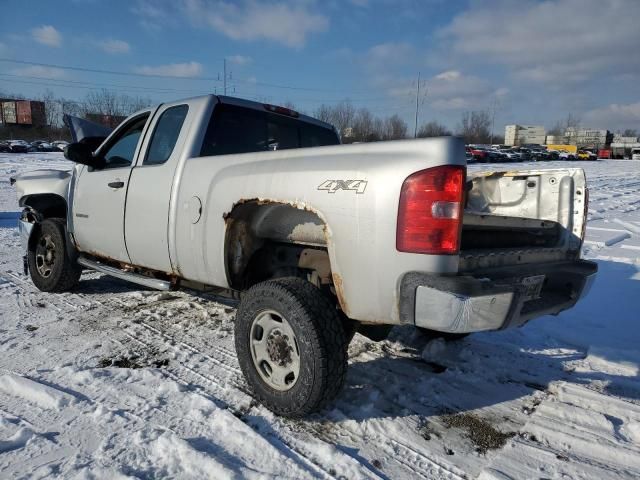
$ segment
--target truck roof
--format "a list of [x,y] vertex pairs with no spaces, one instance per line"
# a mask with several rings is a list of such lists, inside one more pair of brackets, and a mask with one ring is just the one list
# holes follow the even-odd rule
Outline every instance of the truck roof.
[[[284,107],[235,97],[220,95],[209,94],[176,100],[177,103],[181,100],[188,101],[198,100],[203,101],[207,101],[214,96],[220,103],[233,105],[260,111],[268,111],[272,113],[281,114],[285,115],[284,110],[291,112],[289,116],[299,121],[316,125],[323,128],[329,129],[337,133],[335,126],[326,122]],[[139,110],[128,116],[130,117],[153,110],[165,102]],[[283,112],[279,112],[280,108]]]
[[333,130],[335,131],[335,127],[331,124],[322,121],[312,117],[295,111],[284,107],[278,107],[278,106],[240,98],[236,97],[217,95],[217,97],[220,103],[229,104],[262,111],[266,110],[276,114],[280,112],[267,108],[268,107],[273,107],[284,108],[294,114],[293,117],[297,120],[308,123],[314,124],[321,127]]

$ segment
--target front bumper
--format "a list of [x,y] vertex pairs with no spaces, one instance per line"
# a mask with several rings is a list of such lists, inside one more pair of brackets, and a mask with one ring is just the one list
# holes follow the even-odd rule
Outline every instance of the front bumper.
[[[597,274],[597,263],[578,259],[578,261],[523,265],[497,268],[464,276],[441,276],[411,271],[403,277],[400,289],[400,315],[402,323],[412,323],[417,326],[443,332],[462,333],[502,329],[520,326],[532,319],[540,316],[559,313],[574,306],[578,300],[587,294]],[[523,278],[538,275],[546,276],[538,299],[529,299]]]

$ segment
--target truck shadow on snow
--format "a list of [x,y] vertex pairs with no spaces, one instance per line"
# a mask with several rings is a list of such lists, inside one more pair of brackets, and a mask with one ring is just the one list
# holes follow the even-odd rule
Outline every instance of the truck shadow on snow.
[[637,297],[640,292],[640,273],[635,265],[599,260],[599,274],[591,292],[576,307],[557,316],[535,320],[521,329],[475,334],[456,342],[431,341],[415,334],[413,327],[397,327],[386,342],[376,343],[361,340],[359,348],[354,349],[346,388],[338,400],[339,417],[360,420],[381,417],[419,415],[425,418],[471,411],[487,407],[487,412],[494,410],[497,416],[505,414],[504,424],[524,422],[537,406],[539,392],[549,393],[549,386],[557,381],[583,384],[593,389],[634,401],[640,400],[639,354],[640,334]]
[[11,229],[16,228],[18,224],[18,220],[21,214],[20,212],[0,212],[0,228],[7,228]]

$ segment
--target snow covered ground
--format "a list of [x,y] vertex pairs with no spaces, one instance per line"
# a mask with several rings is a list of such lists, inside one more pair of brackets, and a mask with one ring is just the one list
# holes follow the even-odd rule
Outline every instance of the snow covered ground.
[[[304,421],[290,421],[275,417],[251,399],[234,356],[232,332],[234,306],[206,296],[148,291],[95,273],[86,273],[77,292],[57,295],[40,293],[22,273],[20,241],[15,226],[18,208],[9,176],[44,166],[70,167],[60,154],[0,155],[0,478],[343,478],[520,479],[531,478],[601,479],[640,478],[640,161],[603,161],[578,164],[586,169],[592,194],[584,256],[599,261],[600,275],[588,298],[570,312],[538,320],[519,330],[473,335],[460,342],[428,344],[410,328],[395,328],[390,339],[377,344],[357,335],[350,349],[350,367],[346,388],[331,408]],[[552,168],[568,165],[558,161],[535,166]]]

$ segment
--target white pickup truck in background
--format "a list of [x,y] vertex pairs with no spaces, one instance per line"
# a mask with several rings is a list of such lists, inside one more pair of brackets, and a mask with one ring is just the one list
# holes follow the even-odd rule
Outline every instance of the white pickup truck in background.
[[77,164],[71,172],[44,170],[22,174],[15,180],[22,212],[20,226],[26,249],[26,265],[37,288],[57,293],[74,288],[84,266],[155,289],[189,288],[241,297],[235,321],[235,344],[241,368],[256,397],[275,413],[297,417],[321,408],[341,390],[346,371],[348,343],[356,330],[378,339],[391,325],[410,324],[445,337],[520,326],[534,318],[571,308],[588,289],[598,267],[580,258],[589,195],[583,170],[572,169],[467,173],[463,141],[452,137],[339,146],[339,137],[331,126],[288,109],[227,97],[211,95],[158,105],[133,114],[106,138],[87,138],[66,148],[65,155]]

